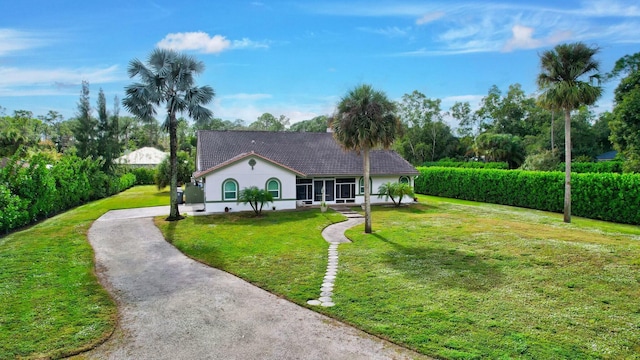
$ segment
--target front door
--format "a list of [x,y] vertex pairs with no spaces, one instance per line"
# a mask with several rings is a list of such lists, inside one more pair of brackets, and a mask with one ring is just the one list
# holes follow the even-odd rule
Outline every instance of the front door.
[[[325,201],[326,202],[330,202],[334,201],[334,187],[335,183],[333,179],[329,180],[314,180],[314,201],[319,202]],[[323,188],[325,193],[325,199],[323,200],[322,198]]]

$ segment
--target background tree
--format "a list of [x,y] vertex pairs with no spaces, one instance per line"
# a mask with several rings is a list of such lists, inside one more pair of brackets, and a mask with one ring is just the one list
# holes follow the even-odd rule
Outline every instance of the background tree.
[[14,116],[4,116],[0,117],[0,156],[13,156],[20,147],[31,148],[37,145],[42,133],[41,132],[43,128],[42,123],[39,119],[33,118],[33,114],[29,111],[18,110],[14,112]]
[[[538,86],[542,92],[540,96],[540,101],[554,109],[563,109],[565,122],[565,185],[564,210],[564,221],[569,223],[571,219],[571,111],[583,105],[591,105],[602,95],[602,87],[591,84],[594,79],[599,79],[599,62],[594,59],[599,50],[579,42],[575,43],[558,45],[552,50],[545,51],[540,57],[541,61],[541,71],[537,79]],[[583,81],[583,77],[588,77],[589,81]]]
[[[396,107],[394,103],[388,99],[385,93],[375,90],[369,85],[361,85],[348,92],[337,105],[337,111],[332,120],[331,124],[334,136],[344,149],[356,151],[363,154],[363,179],[370,179],[370,150],[377,147],[390,148],[400,131],[400,123],[395,113]],[[370,181],[364,181],[365,219],[365,233],[371,233]]]
[[450,127],[443,122],[443,113],[440,107],[441,99],[430,99],[418,91],[414,91],[410,94],[405,94],[398,106],[400,119],[402,123],[403,135],[394,147],[403,157],[413,164],[421,164],[427,161],[434,161],[446,157],[452,157],[457,155],[458,141],[453,135]]
[[[195,169],[195,165],[193,157],[188,153],[184,151],[177,151],[177,179],[178,185],[182,185],[191,181],[191,177]],[[165,158],[157,167],[155,172],[154,179],[156,185],[158,189],[162,189],[170,185],[171,181],[170,164],[170,158]]]
[[640,172],[640,53],[636,53],[632,55],[627,55],[619,59],[616,63],[612,72],[606,76],[612,78],[623,76],[614,92],[615,98],[615,107],[609,122],[609,126],[611,131],[610,139],[616,150],[623,154],[626,159],[624,167],[624,172]]
[[98,148],[97,153],[103,158],[103,171],[107,173],[112,173],[114,169],[114,160],[120,156],[120,145],[118,139],[118,115],[119,109],[117,97],[115,98],[114,113],[111,117],[107,111],[106,98],[104,92],[101,88],[99,91],[97,103],[98,120],[97,127],[97,144]]
[[495,134],[491,132],[486,132],[478,136],[477,141],[477,147],[480,154],[484,155],[486,160],[500,162],[507,162],[510,169],[516,169],[525,161],[525,150],[520,137],[509,134]]
[[86,80],[82,82],[81,95],[78,104],[77,121],[74,130],[74,134],[76,141],[76,147],[78,156],[82,158],[90,157],[93,158],[97,158],[98,151],[97,136],[97,127],[98,123],[92,115],[92,109],[90,103],[90,93],[89,84]]
[[185,112],[196,121],[212,117],[211,111],[203,106],[209,103],[214,98],[214,90],[208,86],[196,87],[194,77],[204,71],[204,63],[197,61],[193,57],[170,50],[155,49],[150,55],[146,64],[137,59],[131,61],[128,68],[128,74],[130,78],[138,77],[140,81],[125,88],[126,96],[122,103],[128,111],[140,118],[146,120],[153,119],[156,114],[156,107],[164,105],[166,110],[165,128],[169,130],[170,144],[170,171],[171,175],[170,188],[170,213],[167,220],[171,221],[181,219],[178,208],[177,199],[177,115]]
[[248,128],[251,130],[268,131],[285,131],[290,121],[286,116],[282,115],[278,118],[273,115],[269,113],[263,113],[257,120],[250,124]]
[[294,124],[290,126],[289,131],[300,132],[326,132],[327,130],[329,120],[326,115],[322,115],[313,118],[313,119],[301,121]]

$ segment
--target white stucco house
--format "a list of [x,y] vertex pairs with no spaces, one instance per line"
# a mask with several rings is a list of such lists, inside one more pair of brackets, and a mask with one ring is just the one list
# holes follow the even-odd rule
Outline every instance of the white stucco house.
[[[243,211],[251,210],[250,206],[237,203],[239,190],[255,185],[272,193],[274,202],[268,206],[278,209],[294,209],[301,206],[318,205],[324,200],[328,205],[339,204],[360,204],[364,202],[363,157],[353,151],[344,151],[335,140],[332,133],[243,131],[214,131],[202,130],[197,132],[197,152],[195,180],[202,183],[204,190],[205,212]],[[370,154],[372,203],[387,201],[383,198],[378,199],[377,192],[380,185],[387,182],[406,182],[413,186],[415,177],[420,173],[393,150],[373,150]]]

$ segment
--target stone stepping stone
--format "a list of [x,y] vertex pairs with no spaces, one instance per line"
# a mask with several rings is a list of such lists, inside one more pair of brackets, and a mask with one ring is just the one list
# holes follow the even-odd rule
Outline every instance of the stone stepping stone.
[[318,306],[322,304],[322,302],[318,300],[310,300],[306,302],[308,303],[306,304],[314,306]]

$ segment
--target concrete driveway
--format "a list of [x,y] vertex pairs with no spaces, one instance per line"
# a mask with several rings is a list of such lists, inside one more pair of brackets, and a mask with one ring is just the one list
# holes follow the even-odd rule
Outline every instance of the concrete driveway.
[[89,232],[89,240],[95,251],[98,277],[119,303],[119,322],[117,330],[109,340],[84,356],[99,359],[404,359],[424,357],[280,298],[227,273],[201,264],[186,257],[166,241],[149,216],[168,214],[168,207],[112,211],[95,221]]

